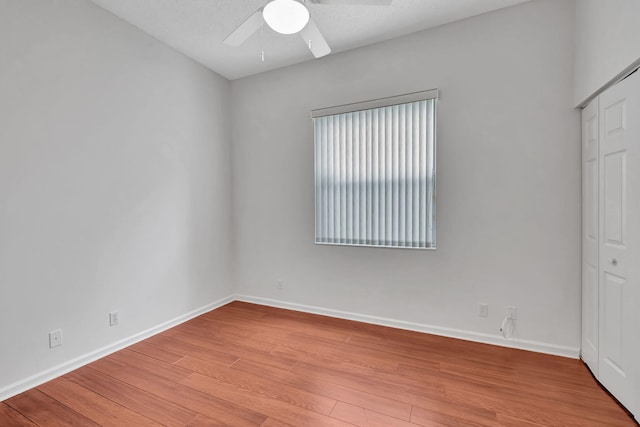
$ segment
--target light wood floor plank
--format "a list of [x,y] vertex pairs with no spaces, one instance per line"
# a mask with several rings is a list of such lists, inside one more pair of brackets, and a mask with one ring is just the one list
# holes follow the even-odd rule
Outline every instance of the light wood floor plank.
[[259,376],[211,363],[187,356],[174,364],[212,378],[229,386],[244,390],[249,390],[253,394],[267,397],[325,415],[329,414],[337,402],[333,399],[293,387],[281,381],[266,380]]
[[36,426],[36,425],[20,413],[7,405],[3,403],[0,403],[0,425],[3,426]]
[[[56,400],[43,393],[37,389],[33,389],[5,401],[7,404],[21,413],[27,414],[30,420],[39,425],[53,427],[73,426],[92,427],[97,427],[98,424],[81,415],[75,411],[63,405]],[[1,423],[0,425],[6,425]]]
[[116,427],[126,425],[141,425],[159,427],[163,425],[138,413],[133,410],[122,406],[98,394],[71,381],[65,377],[61,377],[52,382],[47,383],[38,387],[39,390],[68,407],[72,408],[77,412],[90,419],[101,426],[111,426]]
[[198,415],[196,412],[186,409],[171,402],[157,397],[134,387],[89,368],[82,368],[64,376],[72,381],[86,388],[95,392],[108,399],[132,410],[159,423],[169,427],[177,427],[186,425]]
[[232,370],[238,370],[259,376],[275,383],[282,383],[304,390],[367,409],[371,409],[401,420],[410,420],[411,405],[396,400],[383,397],[367,392],[324,381],[319,378],[309,378],[303,375],[299,375],[293,372],[246,360],[240,360],[232,366]]

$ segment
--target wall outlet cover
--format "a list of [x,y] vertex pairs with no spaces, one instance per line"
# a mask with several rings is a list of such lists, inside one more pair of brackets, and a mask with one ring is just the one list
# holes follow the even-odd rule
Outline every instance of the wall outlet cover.
[[49,346],[50,348],[54,348],[62,345],[62,330],[55,330],[50,332],[49,333]]
[[481,317],[488,317],[488,312],[489,308],[488,304],[484,304],[483,303],[479,304],[479,310],[478,315]]
[[118,311],[114,311],[109,313],[109,322],[110,326],[114,326],[119,324],[119,313]]

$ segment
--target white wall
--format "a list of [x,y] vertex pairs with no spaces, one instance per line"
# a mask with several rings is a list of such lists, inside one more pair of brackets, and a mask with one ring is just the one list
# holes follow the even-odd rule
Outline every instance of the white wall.
[[640,2],[636,0],[617,0],[613,1],[593,0],[577,0],[576,5],[576,20],[574,100],[574,105],[579,105],[617,77],[624,70],[640,59]]
[[[85,0],[0,0],[0,337],[0,398],[30,384],[31,377],[104,347],[212,303],[233,293],[230,266],[230,150],[229,82]],[[48,349],[48,330],[63,329],[63,347]],[[108,312],[115,309],[120,311],[120,326],[108,327]]]
[[[448,329],[443,332],[495,342],[506,305],[518,306],[518,335],[527,347],[577,356],[580,340],[580,170],[579,113],[573,109],[573,1],[541,0],[524,4],[380,44],[232,82],[233,121],[234,258],[238,293],[253,297],[380,317]],[[438,116],[438,250],[431,251],[314,246],[312,121],[308,118],[311,109],[434,88],[441,89]],[[490,303],[490,318],[477,317],[478,302]],[[277,291],[276,282],[284,279],[284,290]]]

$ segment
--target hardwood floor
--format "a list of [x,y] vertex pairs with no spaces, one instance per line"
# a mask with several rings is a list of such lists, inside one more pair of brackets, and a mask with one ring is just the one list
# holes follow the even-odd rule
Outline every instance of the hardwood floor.
[[636,426],[635,422],[595,381],[580,361],[255,305],[234,302],[8,400],[0,404],[0,426],[157,426],[256,426],[271,427],[294,426],[381,426]]

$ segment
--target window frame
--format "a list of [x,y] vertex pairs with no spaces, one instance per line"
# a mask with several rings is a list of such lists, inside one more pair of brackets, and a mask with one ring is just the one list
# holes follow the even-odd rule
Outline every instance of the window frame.
[[[318,245],[339,246],[368,247],[387,249],[403,249],[436,250],[437,246],[436,222],[437,194],[437,107],[439,96],[438,89],[417,92],[365,101],[312,110],[311,117],[314,121],[314,243]],[[431,186],[431,192],[426,193],[431,196],[432,209],[424,215],[432,214],[430,231],[433,238],[426,241],[430,245],[420,246],[414,246],[404,245],[396,245],[361,243],[333,242],[319,241],[318,228],[318,188],[317,184],[319,173],[317,169],[318,163],[317,159],[315,119],[325,117],[395,106],[429,100],[433,100],[432,113],[433,157],[432,162],[432,175],[426,178],[426,184]]]

